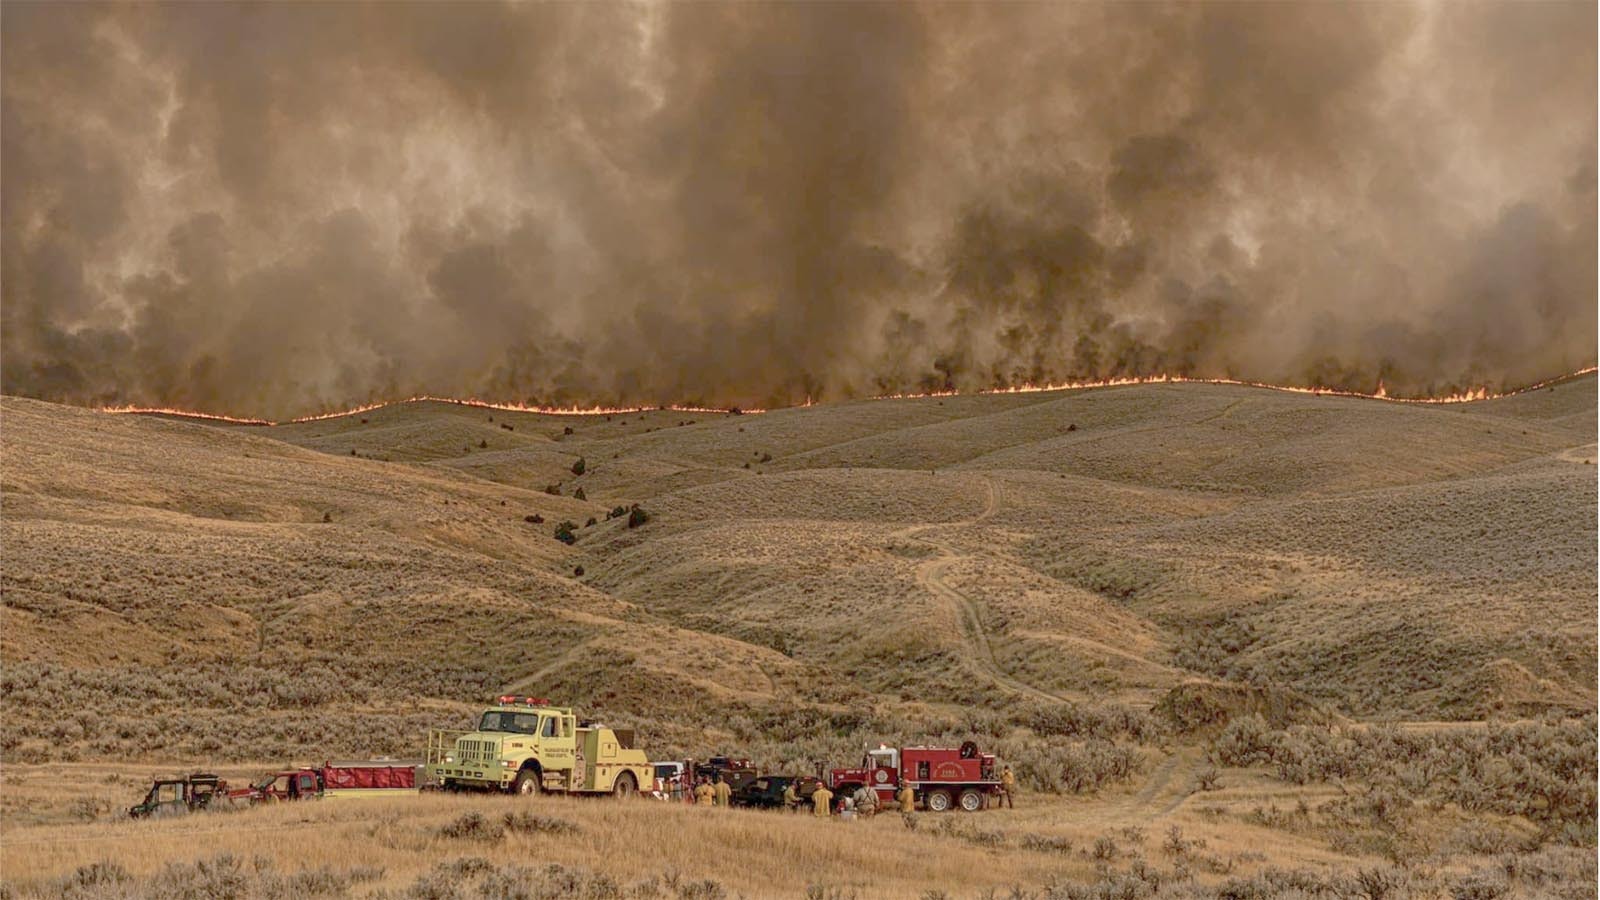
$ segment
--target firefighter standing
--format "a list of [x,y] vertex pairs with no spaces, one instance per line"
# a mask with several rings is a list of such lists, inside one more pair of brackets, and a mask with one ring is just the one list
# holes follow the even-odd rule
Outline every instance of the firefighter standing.
[[811,796],[815,816],[827,818],[830,814],[830,804],[834,795],[820,782]]
[[701,806],[709,806],[713,805],[715,796],[715,791],[703,776],[699,781],[694,793],[696,805]]
[[794,781],[790,781],[786,786],[783,793],[783,800],[784,806],[787,811],[793,811],[797,809],[799,800]]
[[898,793],[898,798],[900,806],[900,810],[904,813],[909,813],[914,812],[915,806],[915,794],[912,788],[908,785],[903,785]]
[[1013,796],[1016,788],[1016,780],[1011,768],[1008,766],[1004,768],[1001,779],[1002,792],[1001,798],[1008,808],[1014,808]]
[[729,785],[718,775],[713,789],[715,806],[726,807],[730,806],[731,790]]
[[854,796],[854,807],[863,818],[871,818],[876,814],[878,805],[876,792],[872,787],[863,786],[857,790]]

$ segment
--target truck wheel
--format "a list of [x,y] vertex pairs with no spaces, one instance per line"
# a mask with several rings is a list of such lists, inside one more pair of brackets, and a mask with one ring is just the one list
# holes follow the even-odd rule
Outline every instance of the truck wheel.
[[637,785],[634,774],[628,772],[624,772],[615,780],[613,791],[613,795],[618,798],[623,798],[633,796],[637,791]]
[[529,768],[520,771],[513,783],[513,792],[522,796],[531,796],[540,793],[542,788],[540,774],[537,769]]
[[960,808],[964,811],[971,812],[980,810],[983,806],[983,797],[981,793],[975,789],[969,788],[962,791],[958,800]]
[[925,804],[928,811],[935,812],[943,812],[948,811],[953,807],[950,791],[939,789],[930,792],[926,795]]

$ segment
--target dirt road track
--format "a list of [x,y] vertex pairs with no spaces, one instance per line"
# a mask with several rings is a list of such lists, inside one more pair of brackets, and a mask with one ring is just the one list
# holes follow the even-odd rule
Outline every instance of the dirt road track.
[[1588,444],[1582,446],[1574,447],[1561,451],[1555,455],[1561,460],[1581,464],[1595,464],[1597,457],[1597,444]]
[[1016,693],[1051,702],[1067,702],[1065,698],[1045,691],[1011,676],[997,662],[990,639],[983,627],[980,610],[973,600],[946,582],[944,572],[956,563],[973,558],[940,539],[923,534],[933,529],[974,526],[992,517],[1003,503],[1003,488],[990,476],[982,476],[988,493],[985,507],[978,515],[970,519],[952,522],[917,525],[895,533],[894,537],[919,541],[937,550],[939,555],[920,564],[915,571],[916,583],[946,601],[955,612],[970,655],[975,664],[992,680]]
[[1143,787],[1135,794],[1107,810],[1107,815],[1122,821],[1144,823],[1173,812],[1191,795],[1193,780],[1205,759],[1197,748],[1185,748],[1163,760],[1150,775]]
[[[1050,702],[1070,702],[1064,698],[1017,679],[999,665],[976,602],[944,580],[945,572],[957,563],[971,558],[944,541],[926,534],[935,529],[976,526],[992,517],[1003,504],[1003,487],[993,478],[984,476],[988,499],[982,511],[971,519],[913,526],[894,533],[895,538],[914,540],[934,548],[939,555],[920,564],[915,571],[916,583],[950,604],[957,615],[970,656],[978,668],[993,681],[1018,694]],[[1173,812],[1191,795],[1191,781],[1204,761],[1198,750],[1190,748],[1171,755],[1157,765],[1138,792],[1111,805],[1104,813],[1109,820],[1131,824],[1143,824]]]

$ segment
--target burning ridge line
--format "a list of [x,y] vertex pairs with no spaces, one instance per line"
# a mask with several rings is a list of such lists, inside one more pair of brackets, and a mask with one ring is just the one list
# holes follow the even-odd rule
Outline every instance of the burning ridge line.
[[272,420],[193,411],[179,408],[129,405],[99,407],[98,411],[113,414],[159,415],[215,421],[231,424],[270,426],[307,423],[361,414],[388,406],[424,402],[433,402],[473,408],[556,416],[590,416],[628,414],[661,411],[707,414],[758,414],[766,411],[758,409],[722,408],[677,405],[616,407],[544,406],[482,400],[473,398],[454,398],[425,395],[419,395],[400,400],[374,402],[338,411],[304,416],[286,420]]
[[1197,384],[1238,386],[1317,396],[1328,396],[1411,404],[1440,405],[1455,404],[1505,398],[1534,391],[1597,371],[1597,367],[1591,366],[1505,392],[1492,392],[1483,387],[1441,396],[1423,397],[1404,397],[1389,395],[1380,380],[1376,392],[1368,393],[1337,388],[1295,386],[1228,378],[1213,378],[1167,375],[1138,376],[1100,380],[1007,386],[966,392],[955,390],[921,393],[905,393],[876,396],[870,399],[879,400],[974,395],[1010,394],[1078,390],[1120,386],[1170,384]]
[[[1492,392],[1483,387],[1436,397],[1401,397],[1389,395],[1381,382],[1373,394],[1325,387],[1304,387],[1226,378],[1204,378],[1170,375],[1143,376],[1087,381],[1017,385],[962,392],[956,390],[878,395],[866,399],[875,401],[959,396],[1059,392],[1123,386],[1170,384],[1195,384],[1240,386],[1306,395],[1339,397],[1418,405],[1448,405],[1504,398],[1531,392],[1595,372],[1599,367],[1591,366],[1505,392]],[[630,414],[658,411],[707,414],[761,414],[768,410],[671,405],[619,407],[545,406],[420,395],[401,400],[369,403],[340,411],[310,415],[281,421],[193,411],[178,408],[129,405],[98,407],[98,411],[113,414],[161,415],[241,425],[269,426],[306,423],[362,414],[387,406],[421,402],[435,402],[466,407],[555,416],[588,416]],[[809,399],[798,408],[816,405]]]

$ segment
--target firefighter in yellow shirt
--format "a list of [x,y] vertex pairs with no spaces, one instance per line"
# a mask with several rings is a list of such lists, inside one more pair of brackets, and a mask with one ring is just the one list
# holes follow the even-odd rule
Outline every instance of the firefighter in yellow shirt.
[[701,778],[694,792],[697,806],[709,806],[713,805],[715,797],[715,792],[709,783],[705,778]]
[[718,774],[713,788],[714,804],[719,807],[730,807],[731,787]]
[[830,814],[830,805],[833,795],[823,784],[819,783],[815,791],[811,796],[815,816],[827,818]]
[[783,802],[785,811],[794,811],[800,802],[796,790],[795,782],[792,779],[786,786],[783,793]]
[[1001,798],[1008,808],[1014,808],[1013,798],[1016,788],[1016,780],[1011,768],[1008,766],[1004,768],[1001,780],[1002,791]]
[[908,785],[903,785],[897,795],[900,806],[900,810],[904,813],[909,813],[914,812],[915,806],[915,794],[912,788]]

